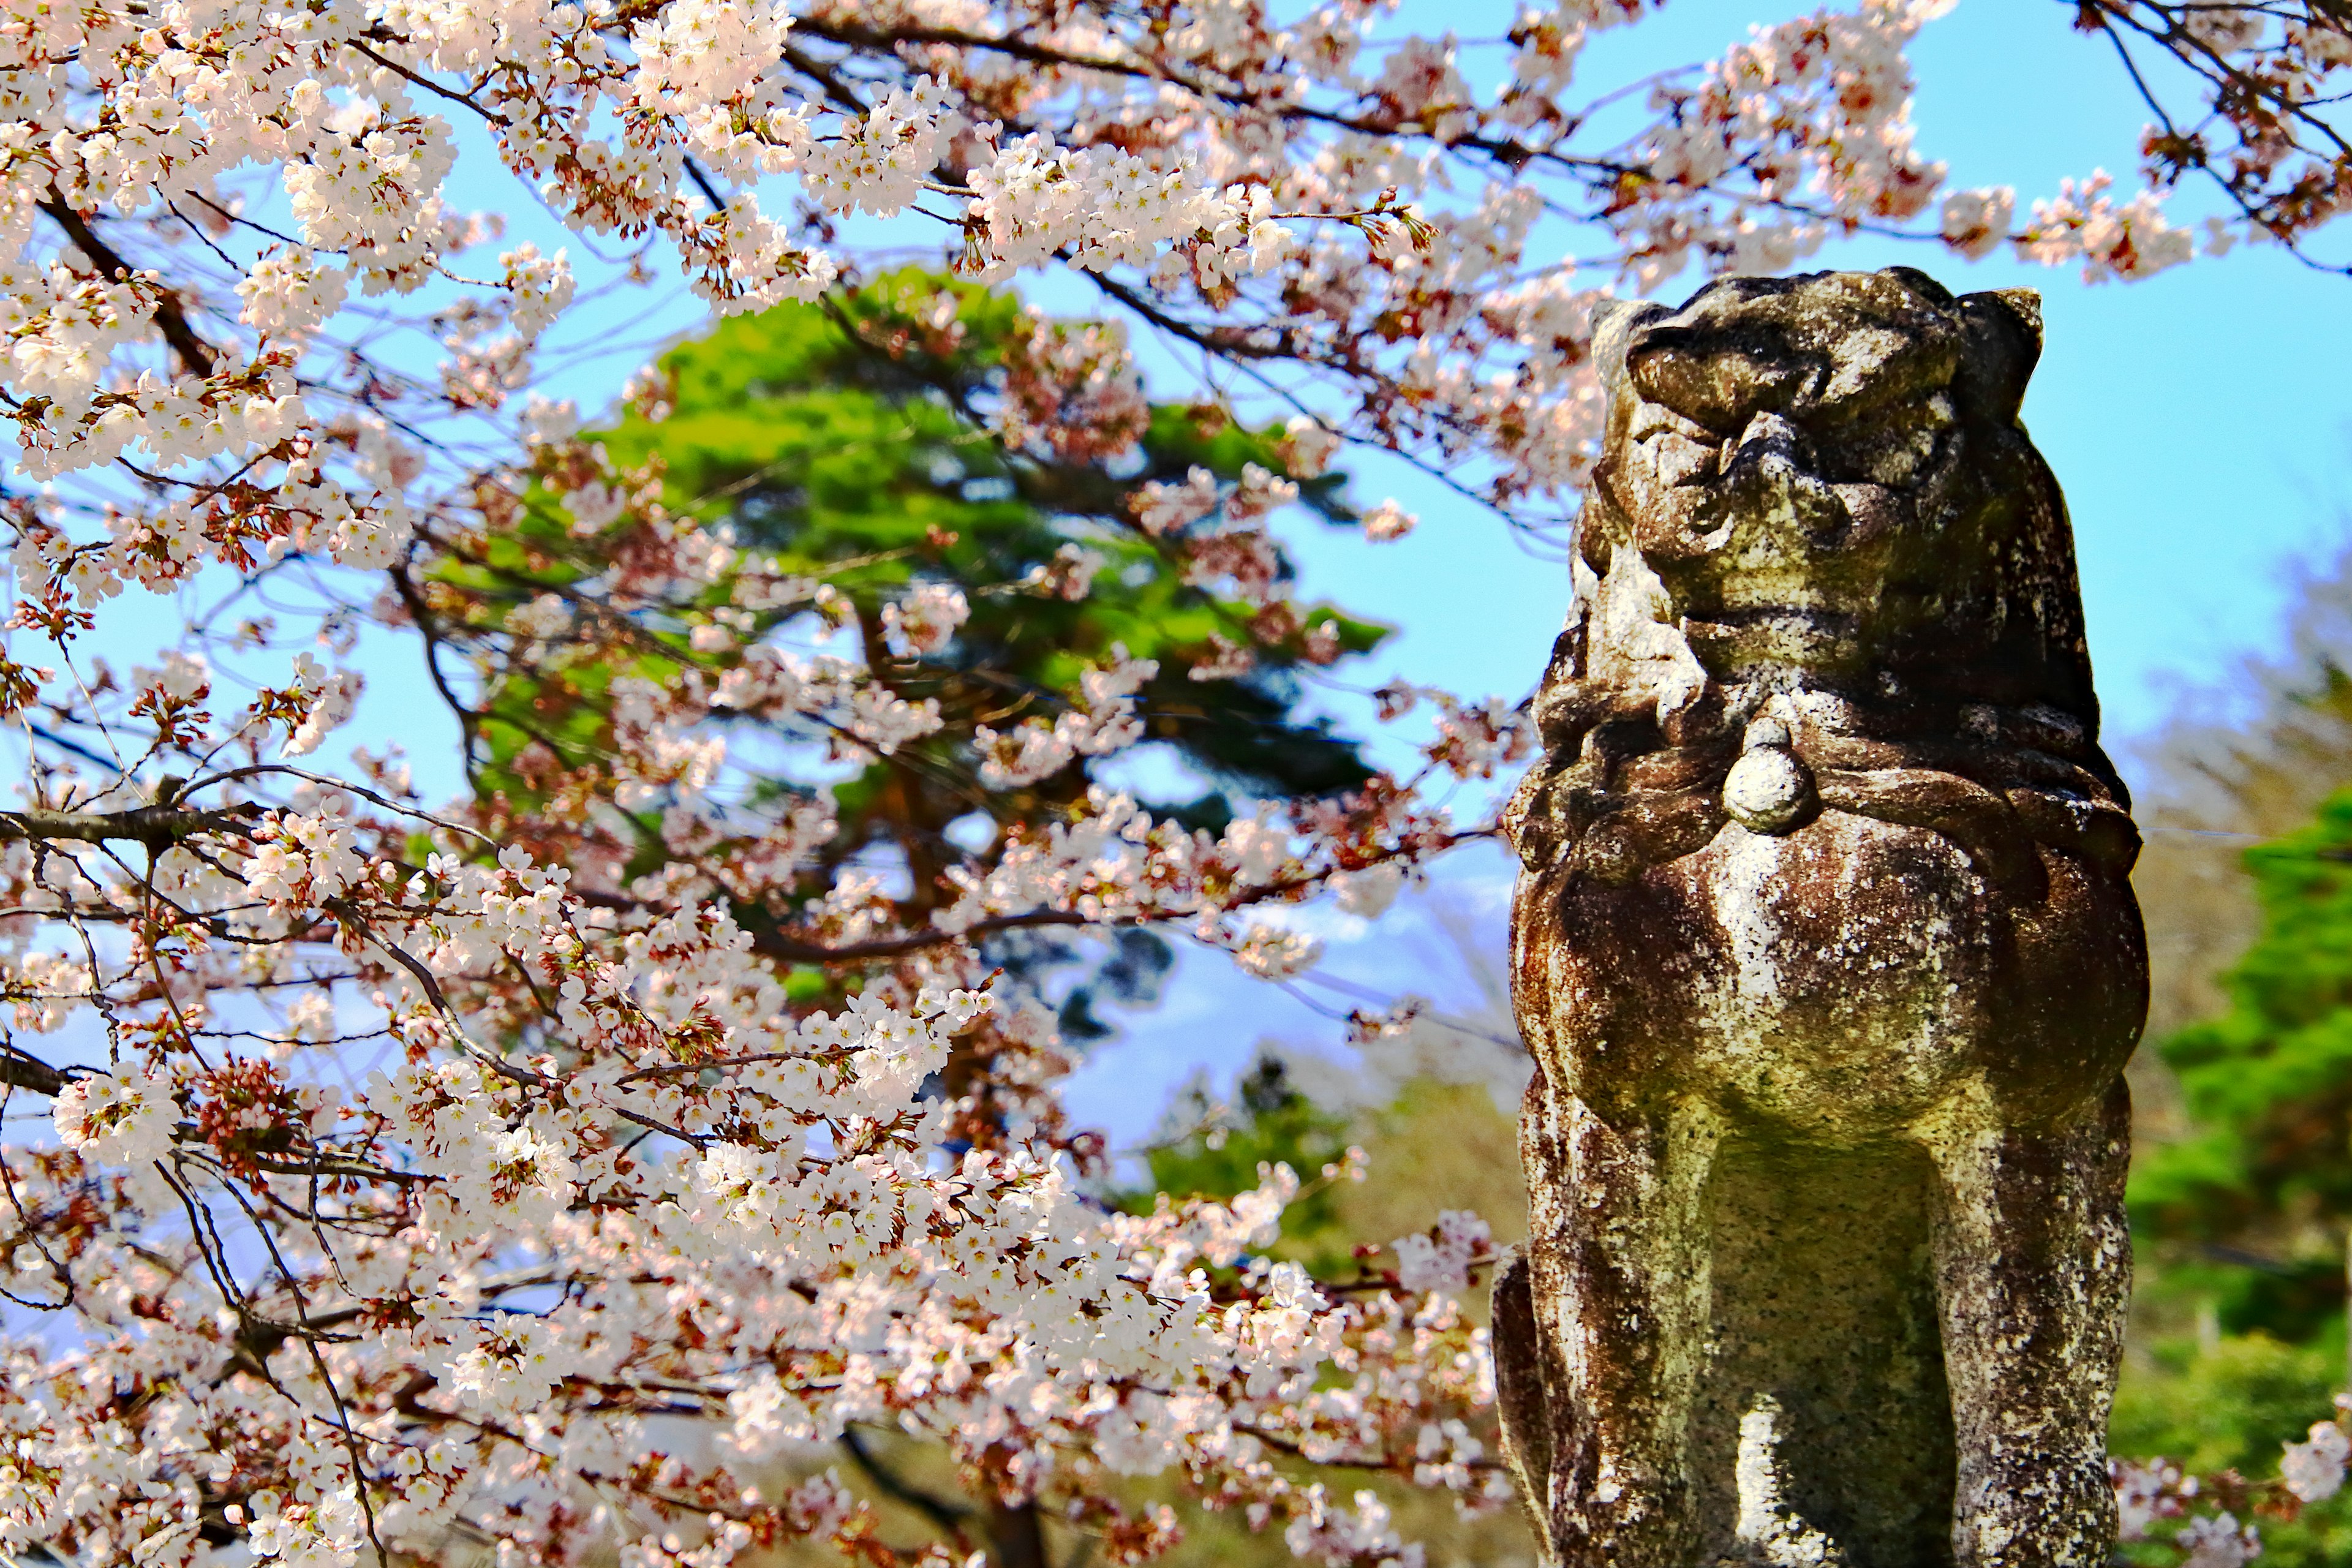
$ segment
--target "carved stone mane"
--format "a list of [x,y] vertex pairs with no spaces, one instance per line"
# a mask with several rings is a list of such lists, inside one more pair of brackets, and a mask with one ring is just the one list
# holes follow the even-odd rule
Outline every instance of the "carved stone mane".
[[2146,956],[2127,875],[2138,846],[2122,784],[2102,752],[2064,502],[2017,415],[2041,343],[2038,301],[2025,290],[1954,297],[1920,272],[1905,270],[1717,282],[1678,310],[1637,304],[1604,322],[1596,347],[1610,404],[1604,453],[1581,523],[1573,607],[1535,710],[1545,749],[1506,817],[1524,865],[1514,923],[1515,998],[1538,1067],[1521,1133],[1536,1202],[1528,1255],[1497,1283],[1496,1342],[1508,1453],[1556,1563],[1642,1568],[1733,1562],[1915,1565],[2105,1563],[2114,1533],[2103,1444],[2129,1268],[2121,1206],[2126,1107],[2120,1075],[2146,1010]]

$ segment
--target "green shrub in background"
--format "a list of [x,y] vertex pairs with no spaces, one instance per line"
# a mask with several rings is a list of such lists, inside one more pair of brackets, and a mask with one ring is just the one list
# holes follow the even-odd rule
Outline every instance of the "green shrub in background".
[[[2259,1331],[2240,1335],[2177,1335],[2133,1347],[2118,1393],[2109,1444],[2117,1455],[2140,1458],[2162,1456],[2201,1476],[2233,1469],[2249,1479],[2266,1479],[2277,1473],[2282,1443],[2304,1437],[2313,1420],[2326,1417],[2344,1383],[2344,1344],[2341,1320],[2306,1344],[2289,1344]],[[2268,1518],[2257,1520],[2267,1568],[2338,1568],[2352,1562],[2352,1490],[2306,1509],[2292,1522]],[[2123,1556],[2136,1563],[2170,1565],[2179,1558],[2168,1542],[2170,1527],[2159,1525],[2154,1541],[2126,1547]]]
[[[2155,1046],[2178,1079],[2189,1135],[2141,1148],[2129,1189],[2140,1278],[2135,1325],[2111,1431],[2112,1450],[2126,1458],[2166,1457],[2198,1473],[2233,1469],[2254,1480],[2276,1475],[2283,1444],[2301,1438],[2347,1386],[2345,1320],[2347,1226],[2352,1227],[2352,790],[2327,797],[2307,826],[2247,851],[2242,861],[2262,916],[2257,939],[2221,979],[2228,1005],[2219,1016],[2179,1029]],[[2266,1563],[2292,1565],[2352,1563],[2352,1503],[2341,1493],[2291,1522],[2262,1521]],[[2168,1552],[2135,1554],[2149,1562],[2170,1561]]]
[[2304,1341],[2343,1310],[2345,1237],[2352,1217],[2352,791],[2331,796],[2307,828],[2247,852],[2245,860],[2263,915],[2261,934],[2223,982],[2231,1005],[2221,1016],[2180,1030],[2161,1044],[2162,1056],[2179,1076],[2194,1134],[2146,1152],[2135,1168],[2131,1191],[2135,1226],[2165,1260],[2231,1275],[2201,1281],[2221,1288],[2225,1330]]
[[2204,1474],[2232,1468],[2252,1478],[2275,1473],[2282,1441],[2303,1436],[2311,1421],[2325,1415],[2343,1382],[2343,1342],[2341,1327],[2310,1345],[2291,1345],[2261,1332],[2201,1342],[2193,1336],[2168,1338],[2135,1355],[2118,1391],[2110,1445],[2119,1454],[2137,1457],[2163,1456]]

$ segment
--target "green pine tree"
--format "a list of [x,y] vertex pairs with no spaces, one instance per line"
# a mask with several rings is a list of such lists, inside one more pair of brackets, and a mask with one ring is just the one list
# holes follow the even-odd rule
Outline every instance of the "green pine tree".
[[[1153,814],[1216,831],[1253,799],[1329,795],[1361,785],[1372,772],[1351,741],[1298,711],[1311,666],[1376,647],[1387,629],[1322,605],[1253,605],[1189,582],[1180,555],[1134,523],[1134,502],[1145,486],[1203,470],[1230,481],[1250,466],[1286,473],[1282,430],[1247,428],[1213,405],[1139,404],[1132,449],[1110,456],[1057,446],[1049,410],[1030,439],[1007,440],[994,414],[1019,391],[1008,371],[1040,333],[1085,334],[1090,324],[1045,322],[1013,298],[910,269],[824,299],[730,320],[663,354],[616,421],[551,460],[469,559],[415,593],[430,637],[454,647],[548,589],[609,581],[625,571],[639,520],[584,530],[559,498],[588,476],[568,471],[598,447],[614,483],[650,475],[663,508],[729,525],[740,547],[823,586],[823,609],[899,697],[940,703],[939,732],[841,775],[813,758],[821,736],[788,735],[767,788],[779,797],[828,795],[840,827],[804,882],[818,898],[847,862],[896,861],[910,885],[902,907],[918,918],[938,900],[938,877],[965,857],[959,841],[1056,818],[1108,774],[1091,756],[1018,789],[985,788],[972,731],[1055,716],[1087,671],[1122,648],[1160,667],[1139,698],[1150,743],[1112,763]],[[468,758],[480,795],[543,801],[570,765],[610,743],[608,687],[623,674],[665,682],[714,664],[657,616],[642,616],[631,661],[548,653],[525,665],[488,637],[476,644],[479,696],[468,718]],[[1066,1038],[1102,1037],[1098,1003],[1149,1001],[1171,958],[1158,935],[1127,931],[1076,988],[1055,992]],[[894,657],[882,629],[884,606],[922,582],[961,587],[971,611],[947,650],[920,659]],[[1019,979],[1061,969],[1078,951],[1053,932],[997,938],[989,954]],[[1298,478],[1299,503],[1330,525],[1353,522],[1341,474]],[[1238,645],[1255,661],[1241,678],[1194,680],[1193,668]],[[641,816],[639,873],[664,859],[656,810]],[[747,927],[791,920],[793,908],[737,910]],[[808,607],[751,617],[746,642]],[[1060,591],[1073,572],[1092,576],[1083,595]]]
[[2352,1227],[2352,790],[2331,796],[2307,827],[2247,852],[2246,862],[2262,910],[2261,934],[2223,981],[2230,1008],[2218,1017],[2183,1028],[2163,1041],[2159,1050],[2180,1081],[2192,1136],[2145,1151],[2135,1167],[2131,1194],[2136,1226],[2175,1287],[2210,1294],[2224,1332],[2263,1331],[2288,1342],[2307,1342],[2343,1314],[2347,1226]]

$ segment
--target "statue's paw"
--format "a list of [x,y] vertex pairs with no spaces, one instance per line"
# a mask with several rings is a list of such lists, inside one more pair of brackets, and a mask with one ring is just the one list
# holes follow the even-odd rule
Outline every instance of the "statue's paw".
[[1549,815],[1549,767],[1541,762],[1520,783],[1500,814],[1499,826],[1504,837],[1530,872],[1542,869],[1557,858],[1561,838]]
[[1601,818],[1576,842],[1577,871],[1606,884],[1621,885],[1631,881],[1650,868],[1663,865],[1704,848],[1720,830],[1727,817],[1719,792],[1709,787],[1640,795]]
[[1548,757],[1530,770],[1499,816],[1499,824],[1506,841],[1511,845],[1527,871],[1542,872],[1555,867],[1576,841],[1590,815],[1580,816],[1571,769]]
[[2141,835],[2127,811],[2111,803],[2086,799],[2074,794],[2031,788],[2013,788],[2006,795],[2035,840],[2082,856],[2111,875],[2128,875],[2141,849]]

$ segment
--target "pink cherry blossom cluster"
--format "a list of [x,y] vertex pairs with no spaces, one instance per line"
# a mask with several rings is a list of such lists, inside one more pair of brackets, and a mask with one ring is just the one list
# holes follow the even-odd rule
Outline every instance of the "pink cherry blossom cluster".
[[[1139,696],[1158,668],[1120,649],[1076,673],[1059,715],[998,735],[965,708],[914,692],[954,662],[971,597],[919,574],[866,628],[844,595],[662,505],[662,488],[541,409],[526,464],[478,477],[464,507],[416,508],[412,553],[383,573],[376,622],[546,685],[596,669],[604,742],[584,755],[534,738],[505,763],[517,789],[428,812],[394,762],[355,752],[346,776],[304,769],[357,700],[358,673],[306,651],[239,707],[221,668],[270,639],[257,621],[119,678],[100,661],[23,671],[11,700],[30,722],[144,748],[107,772],[61,754],[5,831],[6,1092],[47,1098],[53,1143],[6,1152],[8,1294],[32,1325],[13,1341],[0,1546],[194,1562],[226,1547],[324,1565],[487,1538],[530,1561],[570,1562],[618,1546],[635,1560],[720,1564],[763,1543],[810,1536],[877,1563],[881,1529],[869,1500],[820,1476],[778,1490],[769,1479],[865,1430],[898,1430],[941,1444],[981,1493],[1075,1521],[1128,1559],[1167,1551],[1180,1529],[1162,1507],[1121,1504],[1115,1478],[1174,1474],[1195,1498],[1247,1513],[1333,1567],[1413,1558],[1377,1509],[1341,1510],[1297,1462],[1384,1472],[1488,1508],[1506,1491],[1481,1435],[1493,1395],[1483,1337],[1454,1300],[1491,1259],[1481,1242],[1434,1281],[1406,1267],[1322,1282],[1265,1255],[1300,1179],[1279,1166],[1227,1203],[1165,1198],[1143,1216],[1104,1208],[1100,1142],[1064,1125],[1051,1089],[1073,1061],[1036,997],[993,985],[982,944],[994,932],[1170,922],[1269,977],[1313,962],[1279,910],[1326,894],[1369,912],[1464,832],[1404,782],[1267,807],[1216,834],[1155,820],[1129,796],[1098,788],[1042,824],[1016,823],[910,898],[837,856],[832,800],[762,795],[771,763],[729,744],[744,721],[862,763],[955,733],[987,788],[1016,789],[1142,739]],[[1091,352],[1014,370],[1040,405],[1099,411],[1087,452],[1118,454],[1134,416]],[[529,509],[596,568],[463,589]],[[1257,468],[1202,493],[1227,525],[1262,529],[1294,481]],[[976,589],[1083,598],[1095,570],[1075,553],[1037,581]],[[791,975],[807,965],[860,978],[838,1008],[796,1002]],[[858,652],[800,650],[766,635],[785,623],[857,633]],[[637,675],[648,616],[671,629],[667,676]],[[1328,457],[1312,423],[1286,433],[1282,449]],[[1256,617],[1301,622],[1271,578]],[[32,579],[53,534],[26,531]],[[83,623],[56,622],[68,659]]]
[[2276,1479],[2252,1482],[2233,1470],[2201,1477],[2167,1459],[2110,1461],[2110,1471],[2118,1503],[2120,1537],[2125,1542],[2167,1542],[2176,1550],[2181,1568],[2239,1568],[2263,1553],[2258,1517],[2293,1522],[2305,1506],[2327,1501],[2342,1489],[2352,1446],[2344,1423],[2352,1416],[2352,1395],[2337,1394],[2336,1418],[2311,1424],[2305,1439],[2284,1443]]
[[[0,1545],[195,1561],[233,1538],[257,1554],[344,1563],[373,1551],[425,1555],[456,1531],[565,1562],[603,1543],[670,1540],[684,1518],[713,1563],[759,1542],[813,1532],[856,1548],[874,1528],[864,1504],[763,1495],[744,1468],[872,1425],[932,1436],[1009,1496],[1104,1508],[1090,1475],[1181,1473],[1221,1500],[1314,1521],[1326,1503],[1275,1461],[1288,1453],[1425,1475],[1477,1502],[1497,1489],[1464,1419],[1489,1401],[1482,1341],[1441,1289],[1413,1283],[1328,1295],[1298,1268],[1262,1257],[1299,1181],[1279,1166],[1230,1203],[1170,1202],[1139,1217],[1102,1210],[1067,1146],[1016,1136],[949,1155],[964,1106],[928,1089],[966,1035],[1050,1027],[955,981],[971,962],[948,946],[877,980],[837,1013],[797,1011],[754,935],[695,899],[595,888],[515,847],[466,858],[469,828],[369,812],[365,795],[306,783],[297,809],[223,804],[211,834],[163,847],[142,875],[58,842],[12,842],[0,867],[12,901],[89,939],[79,960],[34,948],[10,966],[16,1028],[55,1036],[82,1015],[103,1026],[107,1064],[59,1073],[12,1054],[9,1089],[48,1094],[58,1148],[11,1152],[7,1291],[23,1309],[72,1313],[76,1343],[12,1342]],[[1269,829],[1233,851],[1235,893],[1295,865]],[[718,1431],[717,1458],[669,1453],[662,1425],[684,1417]],[[363,1038],[376,1065],[356,1083],[316,1079]],[[404,871],[398,845],[412,824],[452,847]],[[1313,1535],[1319,1562],[1357,1563],[1341,1539]],[[256,770],[188,785],[227,799]]]
[[[1646,289],[1688,268],[1772,269],[1855,227],[1909,225],[1928,208],[1943,171],[1914,151],[1906,47],[1937,0],[1867,0],[1760,31],[1696,74],[1671,75],[1651,93],[1651,123],[1615,145],[1591,144],[1568,89],[1584,37],[1638,17],[1638,5],[1570,4],[1520,20],[1510,73],[1488,92],[1472,89],[1451,39],[1400,39],[1375,71],[1361,64],[1379,8],[1349,1],[1286,26],[1256,4],[1174,14],[1166,26],[1086,7],[665,4],[652,9],[404,0],[375,16],[328,4],[290,12],[12,5],[0,33],[9,153],[0,221],[11,417],[26,472],[53,478],[132,461],[190,485],[197,560],[315,548],[366,566],[400,549],[428,447],[369,415],[398,386],[449,409],[493,411],[522,387],[576,292],[567,254],[518,245],[483,279],[457,265],[493,229],[446,204],[463,121],[587,244],[661,237],[698,291],[726,311],[814,296],[860,265],[835,231],[847,216],[931,226],[975,278],[1074,266],[1154,329],[1295,389],[1333,383],[1358,402],[1343,430],[1428,458],[1499,458],[1485,487],[1496,500],[1560,496],[1590,455],[1589,304],[1611,271]],[[2060,196],[2017,239],[2029,254],[2130,277],[2168,263],[2179,248],[2151,195],[2115,207],[2091,188]],[[437,386],[352,353],[379,300],[431,293]],[[1537,237],[1542,213],[1569,214],[1613,260],[1587,286]],[[1980,200],[1914,232],[1974,255],[2000,239],[2005,205]],[[1139,405],[1117,368],[1066,381],[1100,430]],[[1006,417],[1050,433],[1057,412],[1016,387]],[[1101,345],[1045,332],[1037,355],[1102,362]],[[2323,74],[2328,28],[2304,27],[2288,41]],[[282,170],[283,219],[241,169]],[[121,551],[90,556],[86,579],[124,575]]]
[[[2315,254],[2314,241],[2352,205],[2352,153],[2334,115],[2352,66],[2352,29],[2326,5],[2307,0],[2279,5],[2202,5],[2172,0],[2093,0],[2076,11],[2075,28],[2102,37],[2124,61],[2150,117],[2140,140],[2146,193],[2124,206],[2129,222],[2151,239],[2162,236],[2154,204],[2186,183],[2219,195],[2222,209],[2206,221],[2206,247],[2218,252],[2242,237],[2283,246],[2307,263],[2340,272],[2343,258]],[[2104,271],[2086,246],[2089,276],[2134,275],[2122,268]],[[2186,252],[2159,244],[2132,247],[2170,259]]]

